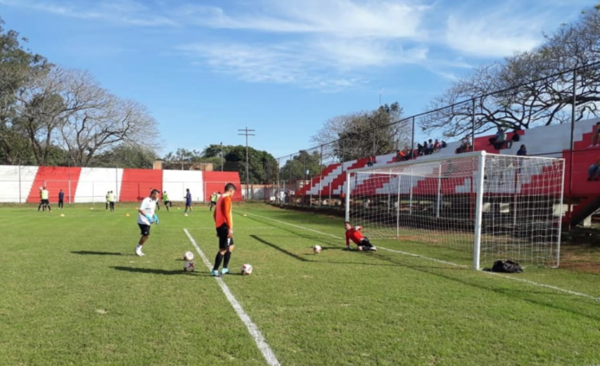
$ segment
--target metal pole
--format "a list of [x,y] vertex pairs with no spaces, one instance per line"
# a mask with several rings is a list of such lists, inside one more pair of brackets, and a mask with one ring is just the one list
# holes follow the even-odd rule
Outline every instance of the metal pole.
[[474,240],[473,265],[475,270],[480,270],[481,241],[482,224],[483,212],[484,179],[485,171],[485,164],[486,152],[482,151],[480,156],[479,156],[476,192],[476,208],[474,232]]
[[412,129],[411,148],[411,158],[414,159],[416,158],[414,152],[415,146],[414,148],[415,136],[415,117],[413,117],[412,120]]
[[18,172],[19,196],[19,202],[21,205],[22,201],[22,192],[21,190],[22,188],[21,183],[22,185],[21,178],[21,166],[19,162],[18,168]]
[[475,149],[475,124],[476,116],[475,112],[476,106],[476,101],[474,97],[472,100],[472,134],[471,138],[472,150],[474,153]]
[[240,129],[238,135],[245,136],[246,142],[246,199],[250,198],[251,199],[252,199],[251,195],[252,195],[250,188],[249,171],[249,155],[248,151],[249,149],[248,140],[249,136],[257,136],[252,132],[256,132],[255,131],[254,129],[248,129],[247,127],[244,129]]
[[413,172],[413,168],[411,165],[411,173],[410,186],[410,190],[409,209],[409,214],[412,215],[413,209],[413,179],[414,177]]
[[322,190],[323,170],[323,145],[321,145],[320,148],[320,164],[319,168],[320,172],[319,187],[319,206],[323,205],[322,204]]
[[[350,185],[351,183],[350,178],[350,174],[348,171],[346,174],[346,179],[345,206],[345,221],[350,221]],[[343,193],[343,188],[342,191]]]
[[397,206],[396,212],[397,220],[397,238],[401,237],[400,236],[400,230],[399,226],[400,222],[400,216],[401,200],[400,198],[401,194],[401,179],[402,175],[398,174],[398,186],[397,193],[398,191]]
[[441,201],[441,177],[442,165],[440,162],[439,166],[438,175],[438,185],[437,200],[436,217],[439,218],[440,218]]
[[573,170],[574,146],[574,137],[576,117],[577,91],[576,93],[577,81],[577,68],[573,72],[573,101],[571,117],[570,145],[569,162],[569,203],[567,219],[568,219],[568,230],[571,231],[572,219],[572,206],[571,202],[572,196]]

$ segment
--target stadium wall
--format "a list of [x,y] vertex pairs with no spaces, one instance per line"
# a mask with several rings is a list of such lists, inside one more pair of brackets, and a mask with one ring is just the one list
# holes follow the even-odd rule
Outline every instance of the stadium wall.
[[[190,189],[194,202],[207,202],[212,192],[222,191],[226,183],[234,183],[237,187],[241,187],[239,173],[235,172],[217,172],[162,170],[107,168],[53,167],[18,166],[0,166],[0,203],[39,203],[39,188],[46,186],[50,193],[50,202],[55,204],[58,200],[58,194],[61,189],[65,192],[65,203],[90,203],[105,202],[105,198],[108,191],[113,191],[118,202],[138,202],[148,195],[151,189],[157,189],[161,191],[167,191],[172,201],[183,201],[186,189]],[[243,199],[240,188],[233,199],[238,202]]]

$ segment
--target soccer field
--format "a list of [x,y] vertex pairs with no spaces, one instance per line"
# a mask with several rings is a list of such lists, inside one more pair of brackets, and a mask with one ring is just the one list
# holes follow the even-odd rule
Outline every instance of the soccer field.
[[[211,216],[204,205],[185,218],[182,210],[158,211],[160,226],[154,226],[142,258],[132,254],[139,238],[135,205],[120,205],[114,213],[106,212],[103,206],[78,205],[48,213],[37,212],[33,206],[0,207],[0,365],[140,365],[414,365],[600,365],[600,274],[566,269],[526,268],[522,275],[501,275],[472,271],[468,253],[410,242],[379,241],[377,253],[345,252],[342,219],[278,209],[262,204],[244,204],[234,207],[236,249],[229,264],[234,273],[221,279],[248,317],[245,323],[237,314],[219,281],[212,277],[184,228],[212,263],[218,247]],[[182,256],[185,251],[194,251],[197,272],[184,274]],[[243,263],[253,264],[254,272],[250,277],[237,274]],[[259,350],[256,331],[248,332],[248,321],[257,327],[264,339]],[[318,243],[324,251],[316,256],[310,247]],[[271,350],[275,358],[265,358],[263,353]],[[585,254],[598,257],[598,251]]]

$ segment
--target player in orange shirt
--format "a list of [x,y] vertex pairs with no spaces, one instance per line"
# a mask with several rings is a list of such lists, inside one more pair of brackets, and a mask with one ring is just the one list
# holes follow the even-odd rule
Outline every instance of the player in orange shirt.
[[[232,251],[234,250],[233,231],[232,204],[232,198],[236,190],[235,184],[229,183],[225,186],[224,193],[217,202],[214,213],[215,226],[219,240],[219,250],[216,256],[214,266],[210,276],[218,276],[229,273],[228,265],[230,260]],[[219,267],[223,261],[223,269],[219,274]]]
[[360,230],[362,230],[362,226],[352,227],[351,222],[345,222],[345,227],[346,231],[345,235],[346,239],[346,250],[350,250],[350,241],[354,242],[357,246],[359,251],[376,251],[376,247],[371,244],[368,238],[363,236]]

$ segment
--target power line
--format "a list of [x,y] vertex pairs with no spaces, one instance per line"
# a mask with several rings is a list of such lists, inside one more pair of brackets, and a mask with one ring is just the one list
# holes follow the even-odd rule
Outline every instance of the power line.
[[246,199],[250,198],[251,200],[251,195],[249,187],[250,187],[249,178],[249,161],[248,142],[248,138],[251,136],[257,136],[253,133],[256,132],[254,129],[248,129],[247,127],[244,129],[239,129],[238,131],[240,136],[245,136],[246,142]]

